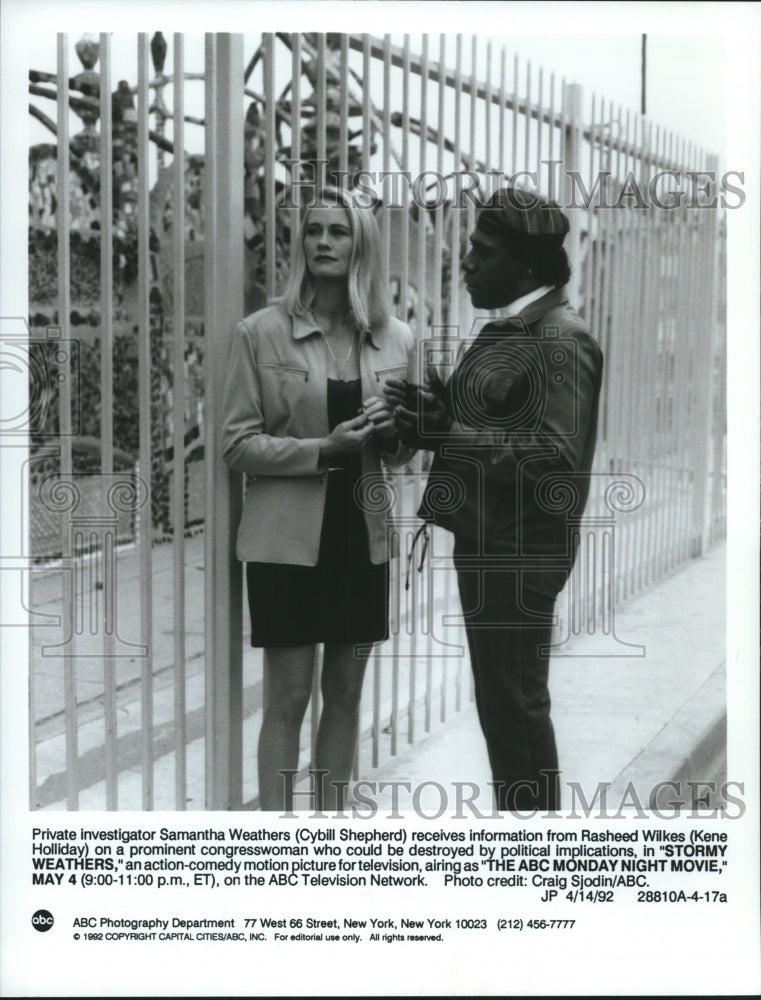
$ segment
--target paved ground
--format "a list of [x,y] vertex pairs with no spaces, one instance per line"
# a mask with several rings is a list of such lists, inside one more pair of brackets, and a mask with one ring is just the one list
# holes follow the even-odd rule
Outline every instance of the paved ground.
[[[721,775],[724,760],[725,670],[724,546],[719,546],[650,590],[624,602],[616,612],[615,635],[639,655],[601,656],[600,635],[574,635],[553,660],[550,680],[563,783],[576,782],[589,798],[600,782],[611,782],[611,802],[632,781],[645,798],[656,781]],[[392,809],[392,789],[378,790],[380,782],[407,782],[418,791],[418,807],[434,812],[442,802],[440,784],[453,807],[457,782],[474,782],[479,787],[477,806],[483,811],[490,809],[485,783],[490,775],[472,700],[466,659],[418,659],[397,655],[397,682],[401,700],[414,684],[416,710],[397,715],[397,754],[391,755],[392,659],[379,657],[376,680],[371,666],[366,682],[358,776],[376,785],[366,796],[374,800],[380,813]],[[171,548],[154,548],[154,736],[156,808],[174,809],[174,707]],[[189,624],[186,652],[186,695],[187,809],[204,809],[203,537],[187,540],[186,609]],[[63,685],[61,661],[41,656],[41,644],[56,641],[56,628],[35,629],[34,694],[38,721],[37,767],[40,807],[65,809]],[[78,737],[84,788],[79,802],[82,809],[104,809],[102,665],[94,639],[85,641],[77,665]],[[140,658],[127,656],[117,665],[119,758],[127,764],[119,779],[119,808],[141,809],[141,747]],[[258,654],[244,646],[244,802],[254,797],[256,742],[261,718],[261,666]],[[140,574],[136,554],[120,554],[118,588],[122,639],[133,642],[140,594]],[[60,605],[60,575],[35,573],[35,610],[55,614]],[[377,687],[379,702],[377,736],[373,741],[372,688]],[[409,654],[415,637],[402,635],[392,651]],[[456,610],[454,591],[436,605]],[[402,809],[411,807],[410,793],[397,789]],[[304,727],[304,762],[308,761],[309,719]],[[407,742],[410,721],[416,734],[413,747]]]

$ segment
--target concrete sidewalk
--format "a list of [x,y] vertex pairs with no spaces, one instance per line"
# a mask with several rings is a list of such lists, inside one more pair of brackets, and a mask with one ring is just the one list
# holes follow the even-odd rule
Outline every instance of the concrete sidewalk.
[[[601,656],[600,635],[575,635],[553,658],[550,677],[553,711],[563,782],[576,782],[591,796],[599,782],[612,782],[611,801],[631,782],[646,791],[659,781],[693,778],[710,780],[722,772],[725,741],[725,547],[720,545],[653,588],[623,603],[616,611],[615,635],[637,655]],[[380,782],[408,782],[413,790],[429,782],[417,800],[421,809],[434,811],[442,799],[433,782],[452,793],[454,782],[471,782],[483,789],[477,801],[481,811],[490,810],[488,762],[471,695],[467,657],[460,667],[460,710],[454,710],[455,680],[450,668],[446,700],[447,720],[441,724],[441,688],[437,685],[430,709],[431,731],[425,732],[426,709],[420,704],[415,713],[415,744],[407,743],[407,712],[399,714],[397,755],[391,756],[391,734],[388,730],[389,674],[381,659],[378,684],[384,690],[376,749],[380,766],[372,767],[372,667],[368,672],[364,694],[358,778],[375,784],[371,795],[381,816],[392,810],[392,790],[379,791]],[[204,656],[196,635],[191,644],[193,658],[187,670],[187,809],[204,809]],[[155,809],[174,809],[174,693],[170,670],[157,676],[154,695]],[[140,686],[125,675],[119,698],[119,748],[131,759],[119,779],[119,808],[141,809],[140,736]],[[246,647],[244,659],[244,803],[256,794],[256,745],[261,719],[260,654]],[[64,732],[58,715],[49,718],[45,735],[37,747],[38,775],[47,792],[40,799],[44,808],[64,809]],[[83,768],[102,764],[103,726],[98,697],[80,708],[79,744]],[[104,809],[104,780],[95,780],[81,792],[80,809]],[[202,544],[192,539],[187,579],[193,593],[202,581]],[[165,644],[171,637],[171,600],[153,610]],[[308,761],[309,709],[304,725],[304,762]],[[406,694],[409,665],[402,665],[400,686]],[[412,808],[410,797],[399,796],[400,808]],[[123,594],[127,589],[127,569],[119,584]],[[165,556],[158,552],[159,568]]]
[[[590,800],[599,782],[609,782],[608,802],[618,804],[630,785],[645,804],[653,786],[662,781],[713,780],[722,783],[726,762],[725,551],[722,544],[654,588],[625,602],[616,613],[616,632],[621,639],[646,646],[644,657],[607,659],[595,655],[595,640],[581,635],[566,650],[572,657],[552,659],[550,677],[554,724],[558,746],[564,807],[568,805],[567,783],[577,782]],[[392,791],[378,792],[381,782],[408,781],[413,790],[427,782],[442,785],[449,795],[447,814],[452,814],[456,799],[455,782],[475,782],[483,791],[475,800],[481,812],[490,812],[491,802],[486,783],[491,777],[474,703],[469,704],[421,743],[388,760],[368,777],[375,782],[379,816],[392,810]],[[433,815],[444,799],[441,792],[433,787],[420,794],[420,807]]]

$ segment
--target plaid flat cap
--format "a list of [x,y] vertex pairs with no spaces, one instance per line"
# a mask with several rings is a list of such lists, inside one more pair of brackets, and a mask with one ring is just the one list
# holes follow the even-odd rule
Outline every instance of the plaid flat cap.
[[496,191],[479,213],[476,225],[478,229],[495,236],[511,235],[521,237],[555,237],[561,244],[570,227],[568,219],[558,205],[529,192],[515,187],[507,187]]

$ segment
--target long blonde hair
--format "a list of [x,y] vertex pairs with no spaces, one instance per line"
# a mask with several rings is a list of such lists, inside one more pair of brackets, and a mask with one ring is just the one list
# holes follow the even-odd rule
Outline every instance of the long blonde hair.
[[310,310],[315,296],[314,282],[306,263],[304,248],[304,237],[312,207],[341,207],[346,210],[352,237],[352,247],[348,277],[348,294],[355,321],[360,328],[372,329],[384,326],[389,316],[387,282],[380,251],[381,237],[371,207],[357,207],[350,193],[338,188],[326,187],[319,192],[318,204],[305,207],[299,228],[294,259],[283,295],[279,300],[290,315],[302,315]]

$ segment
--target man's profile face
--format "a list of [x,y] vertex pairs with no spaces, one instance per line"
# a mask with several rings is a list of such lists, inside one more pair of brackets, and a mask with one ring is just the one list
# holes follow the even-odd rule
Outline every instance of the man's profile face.
[[474,306],[485,309],[496,309],[507,305],[528,292],[534,285],[526,273],[527,267],[508,247],[506,241],[476,228],[470,236],[471,248],[462,263],[465,285]]

